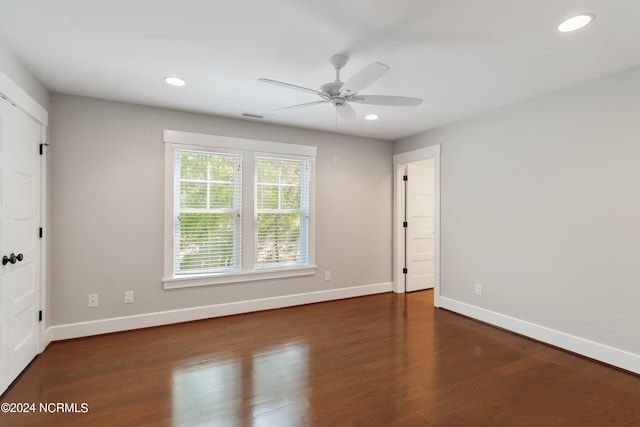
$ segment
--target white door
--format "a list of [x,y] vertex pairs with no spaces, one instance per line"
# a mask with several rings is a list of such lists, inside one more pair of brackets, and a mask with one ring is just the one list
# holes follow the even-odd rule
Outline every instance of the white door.
[[434,160],[429,159],[407,164],[406,207],[406,266],[407,270],[406,277],[406,291],[413,291],[433,288],[434,284]]
[[4,391],[38,353],[39,333],[38,323],[40,250],[39,246],[40,184],[40,168],[39,145],[41,141],[41,125],[17,107],[13,106],[4,99],[0,99],[0,258],[2,262],[0,266],[0,393]]

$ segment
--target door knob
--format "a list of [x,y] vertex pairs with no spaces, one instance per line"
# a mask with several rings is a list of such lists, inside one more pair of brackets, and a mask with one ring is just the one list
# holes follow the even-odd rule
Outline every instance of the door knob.
[[11,254],[8,258],[5,254],[2,259],[2,265],[4,266],[9,263],[14,264],[23,260],[24,259],[23,254],[18,254],[17,256],[13,253],[11,253]]

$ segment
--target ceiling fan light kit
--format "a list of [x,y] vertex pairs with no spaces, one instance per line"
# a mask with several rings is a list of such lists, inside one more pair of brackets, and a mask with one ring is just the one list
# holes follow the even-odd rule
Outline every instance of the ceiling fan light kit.
[[335,69],[335,81],[323,84],[318,90],[260,77],[259,81],[287,88],[314,94],[320,97],[320,100],[284,107],[273,111],[279,111],[303,108],[325,103],[330,103],[335,107],[338,115],[345,120],[355,120],[356,114],[350,103],[358,103],[370,105],[389,106],[419,106],[423,99],[397,96],[359,94],[359,92],[381,78],[390,68],[385,64],[378,62],[373,62],[352,76],[344,82],[340,80],[340,71],[348,63],[348,56],[338,54],[331,57],[329,61]]

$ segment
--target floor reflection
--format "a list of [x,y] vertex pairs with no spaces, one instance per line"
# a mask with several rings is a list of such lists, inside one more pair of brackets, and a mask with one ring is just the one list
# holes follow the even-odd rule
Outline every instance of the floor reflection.
[[309,353],[307,344],[300,342],[286,344],[240,355],[222,357],[211,360],[195,361],[174,371],[172,384],[173,406],[173,425],[205,426],[298,426],[308,409],[309,403],[306,395]]
[[201,425],[218,426],[238,425],[243,422],[237,407],[229,402],[235,402],[242,398],[241,380],[242,376],[240,361],[233,359],[221,359],[182,368],[174,372],[172,386],[174,425],[199,425],[198,423],[205,422]]
[[253,358],[253,426],[257,427],[268,426],[299,426],[309,404],[306,396],[308,369],[308,348],[306,343],[295,343],[256,353]]

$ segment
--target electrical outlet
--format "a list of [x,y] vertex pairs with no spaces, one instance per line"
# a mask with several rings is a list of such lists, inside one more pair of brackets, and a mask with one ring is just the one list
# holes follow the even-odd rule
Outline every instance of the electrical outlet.
[[125,291],[124,294],[124,303],[127,304],[132,304],[134,301],[134,291]]
[[88,307],[91,308],[98,307],[99,303],[98,294],[89,294],[88,297]]
[[475,286],[475,295],[480,296],[482,295],[482,284],[476,283]]
[[325,271],[325,281],[330,281],[331,279],[331,271]]

